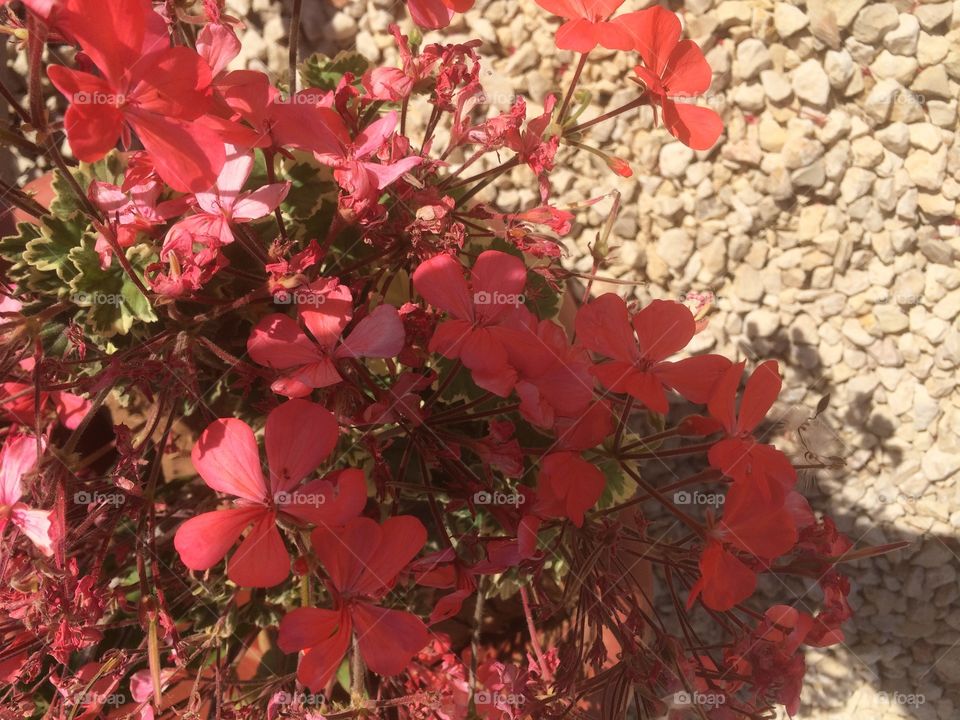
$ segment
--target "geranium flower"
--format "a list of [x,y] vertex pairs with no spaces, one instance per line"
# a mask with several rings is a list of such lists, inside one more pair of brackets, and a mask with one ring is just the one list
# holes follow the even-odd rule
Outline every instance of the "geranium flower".
[[240,147],[259,147],[269,154],[281,152],[288,147],[319,153],[335,153],[351,139],[339,115],[328,106],[321,105],[323,98],[313,89],[304,90],[285,100],[279,91],[261,71],[237,70],[220,75],[213,85],[226,106],[232,111],[231,120],[238,121],[234,125],[222,128],[224,140]]
[[699,595],[707,607],[719,611],[727,611],[753,594],[756,584],[756,572],[737,557],[730,548],[744,552],[768,562],[788,552],[797,542],[798,534],[790,512],[782,503],[778,504],[760,498],[748,488],[734,484],[727,493],[721,521],[710,529],[708,540],[699,562],[701,576],[691,589],[687,605],[691,607]]
[[512,334],[505,330],[502,322],[523,305],[523,293],[526,282],[526,269],[522,260],[506,253],[490,250],[480,254],[471,271],[471,284],[467,283],[463,266],[450,255],[438,255],[420,264],[412,275],[414,287],[431,305],[448,313],[452,317],[438,325],[429,343],[429,351],[439,353],[449,359],[460,359],[471,372],[475,385],[506,398],[516,384],[517,372],[509,365],[508,346]]
[[582,459],[576,452],[554,452],[543,457],[540,461],[536,498],[532,512],[543,518],[567,518],[577,527],[582,527],[585,512],[594,506],[602,494],[606,484],[604,476],[596,466]]
[[670,133],[684,144],[696,150],[706,150],[713,146],[723,130],[722,119],[711,109],[676,101],[672,98],[690,98],[700,96],[710,88],[712,72],[700,48],[691,40],[680,41],[681,25],[675,13],[656,5],[645,10],[620,16],[610,22],[631,38],[631,47],[640,53],[644,65],[635,66],[635,72],[654,104],[662,109],[664,125]]
[[105,13],[100,0],[66,0],[57,23],[70,33],[101,72],[102,77],[56,65],[48,67],[49,80],[71,101],[65,116],[65,129],[75,156],[86,163],[99,160],[132,130],[150,154],[160,176],[175,190],[186,192],[203,191],[213,184],[225,158],[223,145],[215,131],[197,121],[210,110],[211,69],[194,50],[181,46],[170,48],[165,26],[148,5],[138,0],[116,0]]
[[[120,248],[129,248],[135,243],[138,235],[183,213],[188,205],[189,195],[157,203],[163,188],[159,182],[149,179],[125,191],[116,185],[95,180],[91,182],[87,190],[89,198],[102,212]],[[113,254],[112,246],[101,231],[96,239],[95,250],[100,257],[102,269],[108,268]]]
[[252,428],[241,420],[233,418],[215,420],[199,437],[191,455],[194,466],[211,489],[238,497],[235,507],[208,512],[187,520],[177,530],[174,543],[185,565],[194,570],[206,570],[218,563],[236,542],[245,529],[251,528],[238,549],[228,561],[227,576],[238,585],[248,587],[270,587],[287,579],[290,569],[290,557],[277,526],[278,516],[290,521],[342,525],[360,513],[366,501],[366,486],[361,470],[347,469],[297,487],[300,482],[311,473],[330,455],[338,440],[338,423],[331,413],[319,405],[301,400],[291,400],[279,406],[267,416],[265,442],[269,468],[268,480],[263,475],[257,443]]
[[586,351],[578,346],[571,346],[564,328],[549,320],[537,321],[535,316],[524,308],[514,318],[517,322],[510,325],[513,335],[507,346],[510,363],[519,376],[514,389],[521,400],[520,412],[527,420],[541,428],[552,428],[559,418],[580,418],[594,400],[594,379],[590,373],[591,363]]
[[[378,163],[370,161],[392,135],[398,122],[398,115],[396,111],[390,111],[360,132],[354,140],[341,144],[337,152],[319,152],[314,155],[319,162],[333,167],[335,180],[348,194],[366,198],[375,198],[378,192],[389,186],[407,172],[422,162],[422,158],[418,156],[409,156],[390,163]],[[340,138],[346,133],[345,125],[342,132],[336,133]]]
[[576,317],[577,342],[591,351],[613,360],[594,366],[592,371],[603,386],[614,392],[627,393],[655,412],[665,414],[669,407],[664,387],[671,387],[691,402],[706,403],[717,380],[730,365],[730,361],[718,355],[700,355],[673,362],[665,359],[686,347],[697,330],[691,311],[679,302],[655,300],[631,317],[625,301],[615,294],[607,293],[581,308]]
[[396,40],[401,67],[388,67],[380,66],[369,69],[362,78],[363,87],[372,99],[393,102],[399,102],[409,97],[417,85],[429,77],[431,71],[440,59],[436,53],[414,54],[411,50],[408,37],[402,34],[397,25],[391,23],[389,30]]
[[[20,501],[23,495],[22,480],[24,476],[36,469],[38,461],[38,440],[34,437],[23,435],[9,435],[0,451],[0,535],[9,523],[24,533],[45,556],[53,555],[53,544],[54,539],[51,535],[52,521],[52,511],[32,509]],[[45,442],[41,438],[40,445],[42,450],[45,446]]]
[[254,160],[252,155],[239,152],[234,146],[226,145],[225,150],[227,158],[218,176],[215,186],[211,190],[195,193],[195,201],[202,211],[181,221],[187,226],[200,233],[217,237],[222,245],[231,244],[234,239],[231,223],[248,223],[273,213],[286,196],[290,188],[289,182],[267,184],[248,192],[240,192],[253,170]]
[[305,288],[294,292],[299,318],[309,332],[309,336],[301,330],[296,320],[282,313],[270,314],[261,319],[252,331],[247,343],[249,355],[256,363],[281,371],[281,376],[271,386],[274,392],[290,397],[301,397],[309,394],[313,389],[327,387],[341,382],[342,378],[336,366],[338,360],[363,357],[378,358],[396,357],[403,348],[405,335],[402,322],[395,307],[387,304],[378,305],[358,323],[346,338],[340,337],[353,316],[353,300],[349,289],[334,279],[321,278]]
[[780,392],[781,384],[777,362],[770,360],[759,365],[746,383],[738,411],[736,407],[736,394],[745,363],[732,364],[718,380],[708,403],[709,414],[721,424],[727,435],[709,449],[708,458],[710,465],[736,481],[746,484],[765,498],[781,501],[797,480],[796,470],[785,455],[774,447],[760,442],[754,437],[753,432],[769,411]]
[[[17,423],[28,426],[35,422],[35,386],[31,383],[11,381],[0,383],[0,413],[5,414]],[[39,392],[39,404],[42,412],[47,409],[48,403],[52,403],[58,419],[66,429],[75,430],[91,408],[91,402],[81,396],[64,391]],[[27,373],[31,373],[35,366],[35,358],[29,357],[20,361],[19,368]]]
[[622,5],[624,0],[536,0],[537,4],[548,11],[566,20],[557,31],[556,44],[559,49],[583,53],[589,52],[600,45],[609,49],[625,49],[621,29],[607,20]]
[[407,6],[411,17],[418,26],[427,29],[437,29],[448,26],[455,12],[462,13],[472,8],[475,0],[407,0]]
[[426,529],[415,517],[399,515],[389,518],[381,524],[364,517],[354,519],[338,532],[322,525],[312,533],[312,545],[329,578],[328,586],[334,597],[335,609],[298,608],[285,615],[280,624],[278,645],[287,654],[304,650],[297,671],[298,680],[314,692],[320,692],[338,669],[355,632],[361,656],[370,669],[382,675],[393,675],[403,671],[413,656],[428,643],[429,633],[421,620],[411,613],[385,608],[378,604],[392,588],[399,574],[426,543]]

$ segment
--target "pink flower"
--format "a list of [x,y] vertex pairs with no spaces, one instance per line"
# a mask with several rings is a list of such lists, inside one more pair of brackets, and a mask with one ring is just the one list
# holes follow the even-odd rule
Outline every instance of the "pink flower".
[[267,315],[253,329],[247,343],[248,352],[256,363],[281,371],[281,377],[271,385],[274,392],[290,397],[304,397],[313,389],[327,387],[341,382],[342,378],[336,366],[337,360],[366,357],[379,358],[395,357],[402,350],[405,338],[402,322],[395,307],[386,304],[377,306],[367,316],[360,320],[346,338],[340,337],[353,316],[353,300],[349,289],[334,279],[321,279],[292,295],[297,302],[298,315],[310,334],[305,334],[293,318],[279,313]]
[[702,355],[671,362],[667,358],[683,349],[694,336],[696,330],[694,318],[688,308],[677,302],[656,300],[631,316],[624,300],[615,294],[607,293],[581,308],[576,317],[577,341],[594,353],[612,359],[594,366],[593,372],[603,386],[614,392],[627,393],[655,412],[665,414],[669,408],[665,388],[670,386],[691,402],[705,403],[722,373],[730,366],[730,361],[718,355]]
[[464,267],[450,255],[438,255],[422,263],[413,273],[414,287],[430,304],[452,316],[437,327],[429,346],[430,352],[437,352],[450,359],[460,359],[472,374],[475,384],[502,397],[508,396],[516,383],[517,371],[509,365],[508,344],[512,335],[504,326],[503,321],[518,311],[523,304],[523,293],[526,282],[526,269],[522,260],[506,253],[490,250],[480,254],[471,271],[471,285],[466,282]]
[[290,557],[277,526],[278,516],[291,521],[340,526],[359,514],[366,501],[366,485],[361,471],[352,469],[340,471],[298,487],[331,453],[338,440],[338,427],[334,416],[321,406],[302,400],[291,400],[275,408],[266,419],[265,440],[269,469],[268,480],[263,475],[257,443],[252,429],[242,420],[232,418],[215,420],[202,434],[192,450],[193,464],[206,484],[213,489],[238,497],[234,507],[205,513],[184,522],[177,530],[174,543],[185,565],[194,570],[206,570],[219,563],[247,527],[251,529],[229,561],[227,575],[237,585],[249,587],[269,587],[279,584],[289,576]]
[[334,176],[338,183],[348,194],[368,198],[376,197],[377,192],[384,189],[421,162],[422,158],[418,156],[406,157],[391,163],[384,164],[372,162],[371,158],[385,145],[393,133],[398,121],[397,111],[391,111],[360,132],[352,142],[341,143],[339,150],[332,152],[316,152],[315,156],[319,162],[334,167]]
[[448,26],[455,12],[464,13],[474,5],[474,0],[407,0],[407,7],[414,22],[419,26],[426,29],[437,29]]
[[[139,233],[148,231],[153,227],[181,214],[186,210],[189,196],[157,203],[163,187],[159,182],[151,179],[131,187],[128,193],[116,185],[95,180],[88,186],[88,197],[103,212],[111,232],[121,248],[131,247],[136,241]],[[101,268],[109,268],[113,252],[112,247],[102,231],[97,236],[95,248],[101,260]]]
[[130,129],[138,135],[164,181],[174,189],[185,192],[200,191],[210,186],[224,162],[223,148],[216,132],[199,120],[212,109],[210,92],[211,68],[194,50],[183,46],[170,47],[166,29],[150,5],[137,0],[115,0],[109,13],[104,13],[100,0],[71,0],[62,6],[65,11],[57,22],[74,38],[102,73],[102,77],[56,65],[48,67],[48,76],[56,88],[70,100],[64,123],[73,153],[82,161],[93,162],[103,157],[122,137],[129,146]]
[[796,484],[797,472],[784,453],[772,446],[758,441],[753,433],[768,413],[780,392],[781,384],[777,362],[770,360],[759,365],[747,381],[737,410],[736,396],[745,363],[732,364],[719,379],[708,403],[708,409],[711,416],[722,424],[727,436],[712,446],[708,453],[709,464],[737,482],[748,486],[761,496],[782,501],[786,493]]
[[568,519],[578,527],[582,526],[585,512],[593,507],[599,499],[606,485],[605,477],[596,466],[582,459],[576,452],[555,452],[543,457],[540,462],[536,502],[532,512],[543,518],[563,517]]
[[239,153],[233,146],[227,145],[225,149],[227,159],[220,172],[215,186],[207,191],[195,193],[195,198],[201,212],[182,221],[182,225],[202,234],[217,237],[222,245],[231,244],[234,239],[231,223],[247,223],[270,215],[285,198],[290,188],[290,182],[268,184],[248,192],[240,192],[251,173],[254,163],[253,155]]
[[422,621],[412,613],[384,608],[378,604],[392,588],[399,574],[425,544],[427,535],[424,526],[415,517],[400,515],[389,518],[380,525],[367,517],[356,518],[336,534],[327,527],[316,528],[312,536],[312,544],[329,577],[329,585],[337,609],[300,608],[288,613],[280,623],[278,644],[283,651],[289,653],[305,650],[298,667],[297,676],[299,681],[315,692],[321,691],[339,667],[355,632],[361,656],[370,669],[382,675],[393,675],[402,672],[415,654],[427,644],[430,636]]
[[[51,529],[52,511],[47,511],[32,509],[20,501],[23,494],[22,478],[36,469],[38,462],[38,442],[36,438],[24,435],[8,437],[0,451],[0,534],[10,522],[28,537],[44,555],[51,556],[53,552]],[[41,440],[40,447],[45,447],[45,442]]]

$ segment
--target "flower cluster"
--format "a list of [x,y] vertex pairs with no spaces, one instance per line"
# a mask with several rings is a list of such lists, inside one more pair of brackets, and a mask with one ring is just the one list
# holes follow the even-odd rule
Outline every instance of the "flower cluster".
[[[484,718],[563,717],[603,708],[604,716],[680,717],[763,718],[778,704],[795,713],[804,670],[803,647],[836,644],[851,613],[839,562],[886,549],[857,549],[798,492],[797,465],[770,440],[781,382],[776,361],[758,362],[741,388],[746,363],[687,351],[710,310],[661,299],[642,306],[615,293],[590,296],[612,238],[605,226],[590,275],[564,270],[563,240],[582,207],[558,207],[550,178],[574,153],[587,151],[624,176],[629,164],[589,144],[589,128],[642,106],[678,141],[707,152],[724,130],[716,112],[687,102],[710,88],[711,69],[675,14],[659,7],[618,14],[623,0],[536,0],[560,19],[557,47],[580,53],[579,65],[537,111],[519,98],[503,113],[486,106],[477,42],[425,44],[393,27],[401,65],[371,68],[361,57],[311,58],[278,84],[261,71],[234,69],[240,23],[217,1],[31,0],[0,9],[0,21],[26,54],[28,96],[8,134],[54,167],[25,186],[2,188],[16,210],[0,241],[0,436],[0,697],[23,717],[321,717]],[[632,57],[636,98],[614,111],[579,122],[588,105],[574,90],[597,45]],[[813,580],[823,597],[770,605],[755,590],[762,575]],[[507,212],[487,190],[515,168],[536,189],[529,207]],[[441,29],[472,0],[408,0],[412,21]],[[52,117],[44,76],[58,92],[62,116]],[[808,470],[837,464],[808,454]]]

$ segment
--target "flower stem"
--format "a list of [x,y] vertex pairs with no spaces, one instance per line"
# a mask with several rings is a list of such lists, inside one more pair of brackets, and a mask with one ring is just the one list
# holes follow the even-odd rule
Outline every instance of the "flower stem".
[[562,125],[571,101],[574,92],[580,78],[588,56],[589,52],[581,54],[580,58],[573,77],[560,109],[558,117],[558,123]]

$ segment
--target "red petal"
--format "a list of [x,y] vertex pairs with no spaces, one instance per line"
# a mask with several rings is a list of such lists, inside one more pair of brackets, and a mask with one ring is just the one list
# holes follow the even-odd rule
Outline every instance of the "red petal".
[[473,324],[466,320],[453,319],[440,323],[436,328],[428,346],[429,352],[435,352],[449,359],[459,358],[465,341],[473,331]]
[[229,560],[227,575],[233,582],[242,587],[271,587],[282,582],[290,575],[290,557],[276,524],[273,512],[263,514]]
[[351,608],[351,615],[356,626],[359,645],[361,654],[368,667],[375,672],[382,675],[395,675],[405,670],[413,656],[429,642],[430,637],[429,632],[423,622],[411,613],[395,610],[391,610],[365,603],[356,603]]
[[111,106],[83,106],[74,104],[68,107],[63,120],[72,152],[77,159],[86,162],[96,162],[117,145],[123,126],[123,115]]
[[301,330],[296,321],[288,316],[276,313],[263,317],[254,328],[247,342],[247,349],[250,356],[256,363],[270,368],[281,369],[296,367],[319,361],[323,357],[318,349]]
[[577,342],[592,352],[631,364],[639,359],[639,351],[631,328],[627,306],[623,299],[612,293],[607,293],[580,308],[576,318],[576,328]]
[[655,6],[646,10],[622,15],[612,21],[621,25],[633,38],[633,49],[639,52],[646,67],[656,76],[661,77],[672,52],[678,43],[681,33],[681,24],[676,14],[659,6]]
[[708,410],[711,416],[721,422],[728,433],[734,433],[736,428],[736,396],[745,363],[741,362],[731,365],[718,380],[708,401]]
[[[346,469],[331,474],[321,479],[309,482],[299,488],[293,498],[294,502],[280,506],[284,512],[317,525],[326,525],[332,527],[342,526],[358,516],[363,510],[367,500],[367,487],[363,472],[355,469]],[[310,501],[298,502],[300,497]]]
[[687,307],[675,301],[654,300],[633,316],[632,323],[638,339],[641,354],[647,360],[658,362],[674,354],[685,347],[693,337],[696,328],[693,316]]
[[359,583],[370,562],[380,545],[382,533],[380,526],[373,519],[360,517],[352,520],[341,528],[333,528],[327,525],[319,525],[311,535],[311,543],[318,558],[326,570],[334,587],[341,592],[350,592]]
[[780,392],[782,385],[777,361],[771,360],[763,363],[756,368],[746,383],[740,406],[738,424],[738,430],[742,432],[752,432],[765,417],[776,400]]
[[[338,670],[350,644],[352,633],[352,625],[348,614],[328,611],[337,616],[336,627],[329,630],[330,634],[324,639],[309,648],[300,660],[297,672],[298,680],[316,694],[322,692],[330,680]],[[330,621],[316,616],[304,620],[319,620],[321,625],[314,637],[318,637],[322,632],[327,630]],[[298,613],[305,609],[292,611]],[[301,622],[299,617],[296,622]]]
[[381,532],[378,549],[367,562],[362,578],[353,588],[357,592],[364,594],[373,594],[384,591],[391,586],[402,569],[418,554],[425,544],[427,536],[425,527],[416,517],[405,515],[398,515],[387,519],[380,527]]
[[449,255],[438,255],[420,264],[414,272],[412,278],[415,289],[431,305],[446,312],[456,318],[462,320],[473,320],[473,300],[464,275],[464,269],[456,259]]
[[394,357],[402,351],[405,339],[405,332],[397,310],[394,306],[385,304],[378,306],[367,316],[360,321],[336,351],[336,357],[359,357],[382,358]]
[[201,192],[213,186],[225,160],[225,152],[223,144],[216,132],[198,122],[187,122],[151,113],[131,110],[127,114],[128,120],[149,153],[158,174],[173,189],[182,192]]
[[311,334],[320,346],[329,350],[334,348],[340,339],[342,332],[353,316],[353,303],[351,291],[334,279],[322,279],[297,292],[298,314]]
[[538,499],[542,496],[550,507],[558,503],[563,509],[562,515],[568,518],[578,527],[582,526],[585,512],[594,506],[605,488],[605,478],[597,467],[580,458],[578,454],[570,452],[559,452],[545,456],[540,463],[540,473],[538,477]]
[[69,32],[79,43],[85,52],[112,83],[118,87],[123,75],[141,61],[147,13],[152,13],[152,9],[140,0],[117,0],[111,3],[110,12],[104,12],[102,0],[67,0],[61,4],[57,17],[57,23]]
[[182,120],[193,120],[207,113],[211,104],[208,92],[212,79],[210,67],[195,51],[185,46],[166,49],[138,63],[135,69],[129,100],[142,110],[178,118]]
[[258,515],[268,513],[264,507],[256,506],[219,510],[202,514],[189,519],[178,527],[174,540],[174,544],[185,566],[194,570],[206,570],[216,565],[236,542],[245,528],[255,521]]
[[453,14],[453,10],[441,0],[407,0],[407,5],[411,18],[419,27],[430,30],[446,27],[451,21]]
[[695,97],[703,94],[709,89],[712,79],[712,71],[702,51],[696,43],[691,40],[685,40],[678,43],[670,55],[666,71],[662,78],[662,84],[668,96],[675,97]]
[[294,609],[286,614],[280,622],[277,643],[280,649],[285,653],[293,653],[320,645],[328,640],[339,631],[345,620],[350,622],[342,613],[338,611],[308,607]]
[[728,491],[724,505],[722,521],[720,525],[723,529],[723,540],[755,556],[769,560],[785,554],[796,544],[798,535],[789,510],[781,504],[766,501],[748,486],[734,483]]
[[566,22],[558,29],[555,42],[558,49],[582,53],[586,53],[595,49],[599,42],[600,36],[598,24],[590,20],[577,18]]
[[209,487],[215,490],[257,502],[263,501],[268,493],[260,465],[259,450],[252,429],[243,421],[233,418],[217,419],[205,429],[194,446],[191,455],[193,465]]
[[700,560],[701,578],[692,590],[688,606],[692,603],[698,593],[702,593],[702,601],[707,607],[717,611],[729,610],[752,595],[756,585],[756,575],[737,558],[723,549],[719,544],[710,542],[705,548]]
[[273,494],[290,489],[315,470],[331,453],[339,438],[339,427],[336,419],[331,412],[318,404],[302,400],[289,400],[271,411],[266,421],[265,442],[270,474],[270,487]]
[[711,109],[685,103],[676,103],[668,99],[663,102],[663,113],[664,123],[670,133],[684,144],[695,150],[708,150],[714,145],[723,131],[723,122],[719,115]]
[[712,353],[688,358],[674,362],[663,362],[654,367],[653,371],[661,381],[674,389],[691,402],[699,404],[707,404],[719,380],[732,363],[726,358]]

